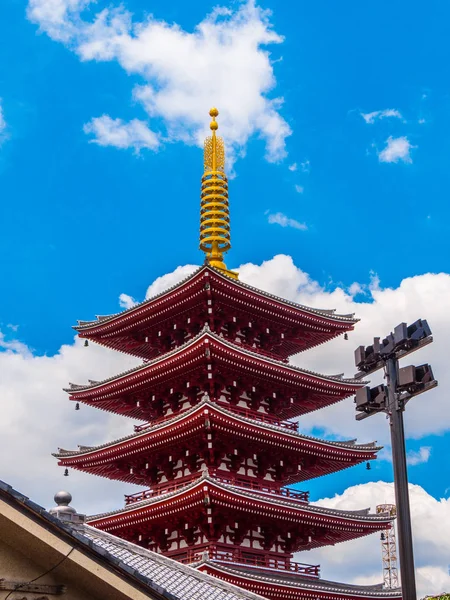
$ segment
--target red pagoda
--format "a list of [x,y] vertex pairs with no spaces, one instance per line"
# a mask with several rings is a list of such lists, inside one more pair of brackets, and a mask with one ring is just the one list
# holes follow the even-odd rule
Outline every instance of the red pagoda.
[[70,400],[143,421],[127,437],[98,446],[80,447],[78,451],[58,450],[59,465],[146,487],[142,492],[126,496],[124,508],[88,518],[89,524],[268,598],[292,600],[368,598],[401,598],[401,591],[374,586],[349,585],[322,580],[318,566],[293,561],[294,554],[390,528],[390,514],[368,514],[368,510],[342,511],[310,505],[308,492],[287,487],[376,458],[376,444],[357,445],[355,441],[331,442],[300,434],[295,418],[352,396],[364,382],[311,372],[289,364],[289,357],[352,330],[356,322],[352,315],[338,315],[333,311],[311,309],[261,291],[239,281],[237,273],[227,269],[222,256],[230,247],[228,191],[223,140],[216,135],[218,110],[210,110],[212,135],[206,139],[201,194],[200,248],[206,253],[205,264],[180,284],[121,313],[77,324],[79,337],[143,359],[141,366],[103,381],[69,387]]

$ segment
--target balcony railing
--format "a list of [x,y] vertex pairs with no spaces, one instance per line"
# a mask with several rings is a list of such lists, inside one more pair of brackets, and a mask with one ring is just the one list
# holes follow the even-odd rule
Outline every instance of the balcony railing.
[[157,485],[150,489],[130,495],[125,495],[125,506],[137,502],[138,502],[180,489],[199,478],[201,474],[195,475],[191,475],[183,477]]
[[247,418],[279,426],[293,431],[298,431],[298,422],[294,422],[284,421],[272,415],[240,407],[234,406],[230,404],[224,402],[216,401],[217,405],[223,407],[231,412],[236,413]]
[[[243,416],[247,418],[285,428],[292,431],[298,432],[298,422],[284,421],[272,415],[240,407],[234,406],[225,402],[218,401],[214,402],[219,406],[239,415]],[[178,413],[174,413],[161,417],[150,422],[134,426],[134,431],[139,432],[151,427],[162,423],[177,416],[181,411]]]
[[[275,495],[305,502],[309,502],[309,492],[293,490],[288,488],[283,488],[273,487],[259,480],[248,477],[228,475],[227,473],[214,471],[211,475],[214,479],[220,482],[249,490],[253,490],[261,493]],[[125,505],[127,505],[145,500],[163,494],[180,489],[199,478],[201,473],[183,477],[157,485],[150,489],[130,495],[125,495]]]
[[305,502],[309,502],[309,492],[293,490],[288,488],[280,487],[280,488],[271,486],[261,480],[253,479],[249,477],[241,476],[233,476],[223,472],[213,472],[212,476],[218,481],[241,488],[253,490],[264,493],[277,495],[298,500]]
[[299,563],[286,558],[254,553],[239,547],[231,548],[212,546],[206,546],[203,548],[187,549],[182,552],[178,551],[167,553],[167,556],[185,564],[191,564],[207,559],[219,562],[239,564],[254,568],[281,571],[287,573],[294,573],[313,578],[320,578],[320,565],[311,565],[303,563]]
[[150,422],[145,423],[140,425],[136,425],[134,426],[134,430],[135,432],[139,432],[151,427],[157,425],[174,418],[174,417],[178,416],[182,413],[181,409],[179,412],[175,413],[168,414],[158,418]]

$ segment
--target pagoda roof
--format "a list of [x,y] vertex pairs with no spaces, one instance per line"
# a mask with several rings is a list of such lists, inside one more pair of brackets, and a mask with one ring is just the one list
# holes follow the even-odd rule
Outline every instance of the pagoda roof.
[[[297,386],[302,383],[308,384],[315,391],[327,395],[327,402],[322,402],[323,406],[336,402],[353,394],[367,383],[353,378],[344,378],[340,375],[336,376],[327,376],[280,361],[276,360],[233,343],[214,333],[206,325],[199,334],[181,346],[165,354],[124,372],[98,382],[90,382],[83,385],[71,383],[69,388],[65,388],[66,392],[70,393],[71,399],[94,404],[105,410],[114,411],[114,399],[128,391],[135,392],[139,389],[146,389],[160,377],[169,376],[173,377],[176,368],[183,369],[189,360],[188,368],[192,370],[194,361],[193,354],[205,344],[209,344],[209,348],[221,350],[229,364],[233,356],[239,360],[238,367],[244,363],[247,371],[253,370],[260,379],[281,378],[283,385]],[[129,416],[139,418],[140,410],[130,411]],[[204,353],[197,357],[204,362]],[[309,412],[310,408],[296,413]],[[313,410],[322,406],[316,406]]]
[[[284,520],[290,514],[293,519],[304,521],[313,525],[328,524],[339,528],[341,534],[339,541],[345,541],[389,527],[395,517],[385,513],[370,514],[368,509],[352,511],[340,510],[308,504],[288,497],[277,496],[243,488],[218,481],[205,472],[202,476],[182,488],[154,497],[130,504],[121,509],[91,516],[87,520],[95,526],[102,528],[106,522],[115,527],[119,524],[127,526],[135,519],[141,519],[146,512],[153,512],[152,508],[161,509],[166,515],[172,504],[182,511],[183,496],[192,507],[194,496],[199,495],[199,503],[203,502],[204,492],[208,490],[219,498],[225,498],[225,502],[229,503],[232,498],[239,509],[252,507],[257,503],[271,514],[278,509],[284,516]],[[313,541],[309,549],[323,545]]]
[[[184,429],[185,435],[191,436],[197,422],[201,421],[199,431],[203,431],[203,421],[205,413],[224,422],[225,429],[231,425],[237,437],[242,436],[252,440],[262,439],[274,446],[280,446],[285,450],[298,451],[317,456],[327,462],[320,466],[300,470],[290,482],[297,482],[337,471],[374,458],[376,454],[382,447],[373,442],[364,444],[356,444],[354,440],[333,442],[305,435],[272,423],[258,421],[235,412],[215,403],[206,396],[199,404],[170,418],[150,425],[138,432],[97,446],[79,446],[79,450],[69,450],[61,449],[52,455],[61,460],[59,465],[76,467],[83,464],[82,470],[89,471],[101,476],[111,476],[107,466],[125,454],[130,458],[140,454],[150,447],[153,453],[159,448],[167,447],[167,443],[175,437],[179,444],[182,436],[180,429]],[[140,483],[141,479],[130,473],[123,472],[120,478],[118,473],[116,478],[132,483]]]
[[385,588],[383,583],[372,585],[361,585],[341,583],[320,578],[313,580],[309,577],[294,573],[284,572],[279,572],[275,570],[261,569],[233,563],[234,564],[226,565],[219,561],[207,558],[195,564],[196,568],[215,574],[220,578],[236,579],[235,585],[239,585],[239,581],[249,581],[260,585],[255,586],[262,595],[269,586],[276,588],[285,588],[289,596],[293,598],[293,592],[303,593],[305,597],[314,593],[322,593],[329,598],[331,594],[335,597],[388,598],[401,600],[402,596],[401,588]]
[[[149,597],[159,598],[164,597],[168,600],[242,600],[265,600],[262,596],[226,581],[219,577],[214,577],[203,571],[200,565],[194,568],[117,537],[109,532],[102,531],[85,523],[73,524],[68,521],[62,521],[28,498],[5,483],[0,481],[0,495],[8,507],[18,511],[30,523],[42,526],[63,541],[68,541],[86,555],[87,559],[92,556],[97,563],[117,573],[126,581],[144,587]],[[330,582],[320,579],[309,579],[298,576],[296,578],[306,590],[319,593],[326,590],[338,599],[340,593],[346,593],[351,597],[378,598],[399,598],[399,594],[395,595],[393,590],[378,591],[379,586],[356,586]],[[234,564],[229,568],[209,560],[208,566],[226,573],[244,574],[245,568]],[[263,577],[269,582],[278,578],[275,573],[260,574],[255,570],[255,578]],[[31,534],[35,534],[34,525]]]
[[[28,536],[32,541],[36,541],[36,533],[42,532],[53,535],[59,551],[64,551],[68,544],[76,550],[66,564],[70,563],[69,571],[73,568],[75,575],[80,573],[80,564],[91,572],[96,591],[106,592],[111,587],[104,587],[102,581],[107,581],[109,586],[113,585],[109,576],[106,580],[103,571],[120,576],[122,598],[132,598],[141,597],[143,593],[146,598],[158,600],[236,600],[266,600],[254,593],[237,587],[191,567],[100,530],[83,523],[75,523],[61,520],[4,482],[0,480],[0,512],[3,519],[2,524],[15,516],[14,525],[20,524],[21,529],[27,527]],[[36,555],[38,546],[32,544],[30,551],[32,556]],[[21,535],[16,545],[21,545],[23,539],[28,540]],[[4,505],[9,509],[6,513],[2,510]],[[71,562],[78,555],[78,561]],[[95,591],[93,586],[88,590]]]
[[[217,285],[214,291],[226,298],[228,303],[232,303],[233,299],[247,311],[251,303],[267,307],[264,312],[273,316],[277,313],[283,313],[293,322],[303,323],[317,332],[316,338],[308,344],[308,348],[317,345],[353,328],[354,324],[358,322],[353,313],[344,315],[337,314],[334,309],[319,309],[308,307],[255,288],[236,279],[232,279],[209,265],[203,265],[186,278],[168,289],[125,310],[109,315],[99,315],[93,320],[87,321],[79,320],[74,328],[82,337],[91,338],[100,343],[133,354],[141,355],[141,350],[125,347],[120,343],[114,342],[113,338],[125,335],[143,324],[150,325],[152,320],[160,320],[189,309],[190,304],[197,302],[204,289],[205,278]],[[292,349],[288,354],[300,351]]]
[[176,284],[158,294],[139,303],[123,311],[109,315],[98,315],[95,320],[87,321],[78,320],[78,325],[72,327],[78,331],[85,331],[93,327],[102,326],[123,317],[129,318],[130,316],[140,312],[144,308],[167,296],[171,295],[184,287],[187,283],[192,282],[200,276],[208,272],[222,279],[234,287],[247,290],[265,299],[269,299],[308,314],[323,317],[330,321],[349,323],[354,324],[358,322],[353,313],[344,315],[336,314],[335,309],[318,309],[305,306],[269,293],[249,285],[237,279],[231,279],[210,265],[203,265],[191,274]]

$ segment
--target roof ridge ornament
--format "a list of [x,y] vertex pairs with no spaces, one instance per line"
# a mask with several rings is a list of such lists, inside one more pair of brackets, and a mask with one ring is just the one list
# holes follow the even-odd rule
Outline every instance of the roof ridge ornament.
[[72,497],[70,493],[65,491],[55,493],[54,500],[57,505],[56,507],[52,508],[48,511],[50,514],[63,521],[69,522],[73,525],[79,525],[84,523],[86,518],[85,516],[78,513],[74,507],[70,506],[70,502],[72,501]]
[[206,138],[204,144],[204,173],[202,178],[200,220],[200,248],[205,254],[205,263],[232,278],[237,279],[237,273],[228,270],[222,257],[231,247],[230,225],[228,195],[228,182],[225,172],[225,149],[223,139],[216,135],[218,125],[216,118],[220,111],[212,107],[208,114],[213,118],[210,124],[212,135]]

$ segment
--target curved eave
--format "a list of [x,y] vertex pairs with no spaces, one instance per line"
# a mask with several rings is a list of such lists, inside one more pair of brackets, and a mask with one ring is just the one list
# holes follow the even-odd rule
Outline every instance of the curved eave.
[[180,347],[162,356],[103,381],[85,385],[74,385],[64,390],[71,394],[71,399],[79,401],[85,401],[90,398],[104,398],[113,394],[125,393],[136,387],[136,380],[140,379],[143,383],[151,377],[155,369],[162,366],[167,367],[178,359],[184,363],[189,352],[195,349],[202,344],[212,343],[245,362],[255,364],[259,362],[261,366],[273,372],[278,371],[298,379],[295,383],[299,383],[298,378],[314,383],[325,393],[343,393],[347,396],[354,394],[359,388],[364,386],[367,382],[354,379],[345,379],[337,377],[331,377],[300,368],[262,355],[232,343],[217,335],[206,327],[199,334]]
[[320,579],[313,579],[300,575],[293,576],[284,578],[282,573],[259,572],[251,573],[249,568],[234,566],[226,566],[216,561],[207,560],[195,565],[198,570],[213,574],[220,579],[229,581],[245,589],[249,587],[264,596],[264,589],[278,590],[291,598],[311,597],[312,594],[320,594],[319,599],[336,598],[364,598],[368,600],[381,600],[386,599],[401,600],[402,596],[401,588],[393,589],[384,589],[383,584],[366,586],[346,584]]
[[95,321],[79,321],[77,325],[73,327],[78,333],[84,337],[94,336],[113,331],[132,323],[136,324],[142,318],[146,318],[146,313],[150,312],[164,302],[171,302],[187,288],[203,277],[210,276],[218,278],[221,284],[225,285],[231,290],[240,290],[252,294],[264,302],[272,304],[276,308],[287,309],[307,318],[312,317],[319,320],[324,324],[336,327],[341,331],[351,329],[359,321],[352,315],[337,315],[334,310],[315,309],[295,303],[255,288],[238,280],[231,279],[208,265],[201,267],[182,281],[161,293],[130,308],[115,314],[107,316],[99,316]]
[[194,496],[198,495],[202,502],[206,491],[216,499],[223,497],[225,502],[233,502],[236,508],[246,507],[250,510],[256,504],[271,513],[281,512],[286,518],[300,519],[313,525],[318,525],[327,523],[331,526],[359,530],[369,530],[363,536],[372,532],[389,528],[394,519],[388,515],[369,514],[367,510],[355,511],[345,511],[315,506],[287,498],[246,490],[227,484],[221,483],[206,475],[201,477],[194,482],[180,489],[129,505],[121,509],[89,517],[88,522],[100,527],[101,523],[114,522],[121,523],[125,526],[132,522],[134,518],[139,518],[149,510],[156,507],[166,511],[172,506],[182,506],[183,498],[189,503],[193,502]]
[[[60,466],[75,468],[101,476],[110,476],[107,464],[112,465],[124,455],[130,456],[141,456],[158,448],[162,449],[176,437],[177,441],[184,436],[192,437],[197,431],[201,433],[204,429],[204,419],[207,415],[214,420],[214,429],[226,431],[230,427],[228,434],[259,443],[273,445],[289,452],[296,452],[317,457],[322,463],[316,467],[308,468],[289,478],[288,482],[293,483],[332,473],[375,458],[381,447],[374,444],[357,445],[352,442],[331,442],[310,436],[306,436],[274,424],[262,422],[234,413],[207,400],[171,419],[149,427],[142,431],[108,443],[93,447],[82,447],[76,451],[63,450],[53,454],[59,461]],[[126,482],[140,484],[143,479],[124,471],[117,471],[116,478]]]
[[136,317],[140,317],[148,308],[152,307],[157,303],[161,303],[175,293],[183,288],[189,283],[194,282],[199,274],[205,270],[205,266],[201,266],[196,271],[173,286],[164,291],[129,308],[114,314],[105,316],[98,316],[96,320],[88,321],[80,321],[72,328],[86,337],[90,334],[98,333],[104,330],[111,329],[120,322],[127,321],[137,321]]

